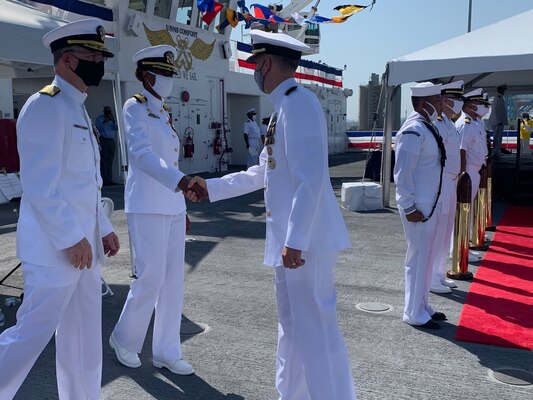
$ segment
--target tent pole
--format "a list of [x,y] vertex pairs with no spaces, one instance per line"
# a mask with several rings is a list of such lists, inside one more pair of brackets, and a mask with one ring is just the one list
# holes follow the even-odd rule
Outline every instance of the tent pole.
[[126,182],[127,172],[127,160],[126,149],[124,139],[123,121],[122,114],[122,99],[119,73],[117,72],[113,73],[113,77],[114,75],[113,84],[113,92],[115,112],[116,117],[117,121],[118,131],[118,135],[117,135],[120,152],[119,151],[121,170],[121,174],[122,182]]
[[392,129],[393,119],[392,114],[394,89],[388,85],[388,75],[384,81],[386,92],[383,139],[381,174],[381,182],[383,190],[382,193],[383,199],[382,197],[383,207],[390,207],[390,189],[391,167],[392,134]]

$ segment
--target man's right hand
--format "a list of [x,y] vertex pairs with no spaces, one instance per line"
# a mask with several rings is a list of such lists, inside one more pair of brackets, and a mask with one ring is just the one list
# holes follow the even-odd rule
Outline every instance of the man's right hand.
[[206,182],[202,177],[198,176],[194,176],[189,182],[189,187],[191,187],[194,185],[201,187],[205,192],[207,195],[207,199],[209,195]]
[[406,219],[410,222],[419,222],[423,221],[425,217],[424,216],[420,211],[417,210],[412,213],[406,215]]
[[73,246],[66,249],[68,255],[71,263],[76,268],[82,269],[87,268],[91,268],[92,264],[92,258],[93,258],[91,245],[87,239],[83,237],[83,239]]

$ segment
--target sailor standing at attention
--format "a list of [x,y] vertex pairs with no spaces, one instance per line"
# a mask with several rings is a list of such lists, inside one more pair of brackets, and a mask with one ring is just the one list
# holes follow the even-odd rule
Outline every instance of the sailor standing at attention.
[[244,134],[244,138],[247,150],[247,169],[251,166],[259,164],[259,155],[261,151],[262,147],[261,133],[258,125],[256,121],[256,112],[254,108],[247,111],[247,116],[248,118],[243,127]]
[[446,155],[442,139],[433,124],[441,112],[441,85],[435,85],[429,82],[422,82],[411,88],[411,95],[414,111],[407,119],[396,136],[394,179],[396,183],[396,199],[407,243],[407,251],[405,261],[405,303],[403,320],[411,325],[429,329],[437,329],[441,326],[434,321],[447,319],[443,313],[434,311],[428,302],[432,273],[433,261],[436,255],[436,245],[437,217],[442,206],[439,202],[443,171]]
[[297,83],[294,77],[302,52],[310,48],[289,35],[252,30],[251,36],[253,44],[252,56],[246,61],[256,65],[254,77],[259,88],[268,95],[274,109],[267,131],[265,145],[260,157],[260,164],[244,171],[205,181],[198,177],[192,178],[207,187],[211,202],[241,195],[264,188],[266,212],[266,238],[264,264],[275,268],[275,285],[278,308],[278,344],[276,386],[282,400],[352,400],[356,398],[347,352],[336,318],[336,298],[333,269],[338,252],[351,246],[342,216],[330,182],[328,167],[327,127],[323,111],[315,95]]
[[[455,123],[457,129],[461,137],[460,149],[461,159],[461,173],[466,171],[470,176],[472,185],[471,200],[473,209],[474,202],[480,183],[480,171],[483,165],[485,165],[488,152],[486,134],[482,130],[477,122],[486,111],[486,101],[484,98],[482,89],[478,88],[464,95],[465,100],[461,117]],[[468,260],[472,260],[471,256]]]
[[[98,400],[100,395],[102,367],[101,320],[101,283],[100,266],[104,263],[105,255],[112,256],[119,251],[119,242],[102,207],[100,190],[101,184],[98,143],[84,104],[88,86],[98,86],[104,74],[104,62],[114,55],[105,48],[105,32],[99,19],[82,19],[52,30],[43,37],[44,46],[51,48],[56,76],[52,83],[30,97],[22,109],[17,124],[18,149],[20,157],[20,176],[23,193],[17,230],[17,254],[22,263],[24,275],[24,300],[17,313],[17,324],[0,335],[0,400],[12,399],[35,362],[55,332],[56,370],[59,399],[66,400],[79,399]],[[40,393],[39,398],[54,398],[52,394]]]
[[437,234],[435,244],[436,253],[432,260],[433,264],[431,288],[432,293],[451,293],[451,287],[457,287],[454,281],[446,278],[445,273],[446,260],[449,253],[455,218],[457,193],[457,181],[460,170],[460,137],[452,120],[461,114],[463,103],[463,81],[457,81],[441,86],[442,112],[436,124],[438,131],[442,138],[446,152],[446,161],[443,172],[441,193],[439,200],[441,207],[440,212],[437,216]]
[[142,348],[150,321],[155,308],[152,349],[154,366],[158,368],[164,367],[176,374],[187,376],[195,372],[190,364],[182,359],[180,332],[183,299],[186,210],[184,194],[191,200],[196,201],[196,194],[188,192],[187,185],[190,179],[178,167],[180,141],[164,104],[164,99],[170,95],[176,70],[174,63],[176,52],[174,46],[160,45],[143,49],[134,55],[133,60],[137,67],[135,75],[144,87],[142,94],[137,94],[125,102],[123,113],[129,163],[128,174],[125,189],[125,207],[131,239],[134,250],[137,279],[132,281],[124,307],[117,323],[110,337],[109,342],[120,362],[127,367],[136,368],[142,365],[138,355]]

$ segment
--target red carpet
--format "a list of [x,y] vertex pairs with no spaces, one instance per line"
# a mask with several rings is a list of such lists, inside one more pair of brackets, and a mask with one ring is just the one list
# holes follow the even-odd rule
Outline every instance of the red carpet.
[[476,273],[460,317],[456,335],[456,340],[508,347],[514,347],[533,350],[533,208],[525,207],[509,207],[502,218],[488,250]]

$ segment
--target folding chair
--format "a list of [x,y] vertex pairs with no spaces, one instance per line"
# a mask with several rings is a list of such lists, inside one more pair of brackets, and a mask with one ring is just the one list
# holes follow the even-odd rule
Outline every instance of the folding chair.
[[[106,197],[102,197],[101,200],[102,205],[105,212],[109,219],[111,215],[114,210],[114,203],[111,198]],[[101,277],[102,282],[102,286],[103,285],[105,290],[102,292],[102,296],[104,296],[108,294],[111,296],[115,295],[103,277]]]

